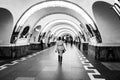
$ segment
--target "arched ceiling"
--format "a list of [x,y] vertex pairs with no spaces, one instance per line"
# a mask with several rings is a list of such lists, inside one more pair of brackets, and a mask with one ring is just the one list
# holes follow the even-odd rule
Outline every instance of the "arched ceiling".
[[50,33],[52,34],[56,34],[56,32],[60,30],[64,30],[64,29],[72,31],[75,35],[80,35],[78,34],[74,31],[70,29],[66,28],[61,28],[59,29],[58,29],[53,32]]
[[[38,22],[35,26],[41,25],[41,30],[38,34],[44,33],[43,29],[44,30],[46,27],[45,33],[46,31],[46,35],[48,35],[49,31],[53,32],[54,30],[55,29],[65,27],[73,29],[74,31],[78,33],[81,31],[78,32],[78,29],[80,30],[82,29],[79,29],[80,28],[82,28],[78,26],[80,26],[79,24],[81,23],[73,17],[66,14],[52,14],[50,15],[45,17]],[[78,27],[79,28],[77,29],[75,28],[77,25]],[[74,27],[73,27],[75,23],[76,26]],[[59,26],[62,25],[64,26]]]
[[61,28],[57,29],[54,31],[50,33],[55,35],[57,32],[67,30],[71,31],[76,35],[78,35],[76,32],[71,29],[67,28]]
[[[81,25],[83,26],[82,27],[86,28],[85,24],[91,24],[94,30],[97,30],[96,25],[95,26],[94,22],[88,14],[79,6],[73,3],[66,1],[45,1],[47,2],[42,2],[34,5],[27,10],[21,17],[16,25],[16,28],[14,30],[15,32],[19,32],[18,36],[19,34],[20,35],[22,31],[21,30],[25,29],[23,28],[29,25],[30,27],[29,33],[29,37],[26,37],[29,39],[31,34],[32,34],[34,29],[36,25],[37,24],[41,21],[39,20],[42,20],[44,17],[56,14],[65,14],[70,16],[74,18],[78,21],[80,25],[77,24],[70,20],[64,20],[66,19],[60,20],[59,19],[48,23],[45,27],[42,27],[42,31],[41,29],[40,33],[45,32],[49,31],[51,28],[52,27],[57,25],[64,24],[70,25],[76,29],[77,29],[76,32],[78,31],[77,36],[79,32],[83,35],[85,36],[86,40],[87,40],[86,36],[87,37],[85,32],[81,30],[83,30],[83,28],[81,28]],[[38,36],[41,34],[37,35],[37,37],[40,37]],[[19,35],[18,37],[19,40]]]
[[[48,23],[43,29],[41,29],[41,31],[43,34],[44,32],[48,32],[48,30],[51,30],[52,28],[57,27],[57,25],[65,24],[66,26],[63,27],[68,27],[69,26],[69,28],[76,30],[76,31],[80,31],[82,35],[84,33],[81,31],[81,27],[79,27],[79,25],[76,24],[77,24],[69,20],[55,20]],[[70,27],[71,26],[71,27]]]
[[57,13],[58,14],[52,14],[45,17],[40,20],[39,21],[35,26],[40,25],[41,25],[42,29],[43,28],[48,24],[53,21],[58,20],[68,20],[75,23],[77,25],[81,24],[80,23],[78,20],[71,16],[70,15]]
[[76,29],[72,28],[72,26],[64,24],[59,24],[61,25],[54,26],[50,29],[51,33],[54,33],[56,30],[66,28],[66,29],[70,29],[77,34],[79,34],[79,33]]
[[68,33],[72,35],[72,37],[78,36],[74,33],[74,32],[68,29],[63,29],[56,31],[54,34],[54,36],[57,36],[64,33]]
[[16,30],[19,28],[17,27],[23,26],[21,27],[28,25],[28,23],[32,26],[33,26],[41,19],[46,16],[56,13],[61,13],[70,15],[74,17],[81,22],[81,20],[83,24],[84,23],[86,22],[92,25],[93,25],[94,29],[96,29],[95,25],[94,27],[94,23],[93,21],[86,12],[77,5],[70,2],[62,1],[47,1],[49,2],[45,2],[38,4],[37,4],[28,9],[21,18],[18,22],[16,26]]
[[11,36],[11,34],[10,34],[12,31],[12,27],[14,20],[14,19],[11,12],[9,10],[4,8],[0,8],[0,44],[9,44],[9,39]]
[[73,38],[71,34],[67,33],[62,33],[64,34],[59,34],[59,36],[63,36],[61,37],[68,35],[72,37]]
[[[64,1],[60,0],[29,0],[31,1],[23,0],[13,0],[13,2],[9,1],[11,0],[7,0],[5,1],[1,1],[1,8],[8,10],[11,16],[9,16],[6,19],[2,18],[0,19],[4,21],[2,23],[1,21],[1,26],[0,31],[1,29],[0,40],[1,44],[9,44],[13,42],[16,40],[14,39],[19,39],[18,35],[20,35],[23,30],[26,26],[30,26],[30,30],[29,33],[32,32],[37,25],[42,25],[38,23],[44,18],[44,17],[56,14],[61,14],[70,16],[77,20],[77,21],[85,27],[85,24],[91,24],[95,31],[94,32],[96,33],[95,36],[99,39],[102,35],[101,43],[103,39],[104,44],[105,43],[113,43],[120,42],[120,38],[119,34],[120,30],[119,25],[119,18],[115,11],[111,8],[115,5],[113,5],[115,2],[120,5],[119,0],[89,0],[91,1],[85,0],[63,0]],[[100,32],[100,35],[99,32],[97,33],[96,26],[95,27],[94,22],[91,18],[91,17],[94,18],[95,21]],[[8,12],[4,12],[4,14],[2,13],[0,15],[6,15],[7,14],[9,15]],[[28,35],[27,39],[31,38]],[[52,21],[54,20],[50,20],[48,22]],[[1,13],[2,11],[3,10],[0,10]],[[16,5],[16,7],[13,6]],[[89,12],[90,16],[88,14]],[[4,35],[4,32],[6,34]],[[42,28],[44,27],[43,25]],[[93,8],[93,12],[92,10]],[[86,12],[87,10],[87,14]],[[3,16],[5,17],[7,16]],[[64,18],[63,20],[65,20]],[[24,5],[21,5],[22,4]],[[76,5],[77,4],[79,5]],[[47,22],[46,23],[47,25]],[[11,42],[10,41],[11,39]]]
[[117,14],[112,7],[112,5],[108,3],[101,1],[97,1],[99,2],[94,3],[93,8],[94,15],[98,26],[98,28],[100,32],[102,39],[103,43],[120,43],[120,34],[119,36],[120,32],[119,34],[120,30],[120,20]]

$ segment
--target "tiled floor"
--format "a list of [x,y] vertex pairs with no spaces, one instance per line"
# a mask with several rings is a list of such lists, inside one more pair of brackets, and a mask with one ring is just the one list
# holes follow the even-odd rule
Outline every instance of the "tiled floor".
[[[54,48],[56,47],[52,47],[50,48],[37,53],[30,58],[30,56],[25,59],[20,60],[16,60],[19,62],[14,65],[7,65],[7,67],[5,66],[6,68],[2,70],[0,70],[0,80],[106,80],[104,79],[108,76],[104,76],[101,71],[98,71],[101,69],[97,69],[96,64],[94,63],[91,64],[84,56],[85,55],[82,55],[75,46],[71,47],[68,44],[67,49],[68,50],[64,53],[63,57],[63,61],[62,65],[59,64],[57,58],[57,53],[54,52]],[[101,64],[99,68],[105,68],[106,71],[108,69],[105,67],[100,63],[98,64]],[[110,79],[109,77],[108,80]],[[116,80],[118,79],[113,79]],[[90,61],[92,61],[91,59]],[[95,65],[92,65],[93,64]]]

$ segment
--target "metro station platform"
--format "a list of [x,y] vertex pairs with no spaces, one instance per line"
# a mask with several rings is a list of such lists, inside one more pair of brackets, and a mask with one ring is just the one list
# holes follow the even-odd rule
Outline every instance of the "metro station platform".
[[[72,48],[69,44],[66,48],[67,48],[66,52],[63,55],[63,62],[61,66],[58,62],[57,52],[56,54],[55,51],[55,46],[49,48],[44,50],[25,57],[23,57],[17,60],[12,61],[11,63],[5,64],[0,66],[0,80],[120,80],[120,67],[116,65],[117,66],[117,70],[115,66],[114,67],[110,67],[111,66],[110,62],[102,62],[96,61],[92,59],[88,58],[90,57],[85,57],[73,44]],[[107,67],[105,66],[108,65],[109,67]],[[112,63],[112,64],[116,64],[115,63]],[[116,63],[117,64],[119,64],[120,63]]]

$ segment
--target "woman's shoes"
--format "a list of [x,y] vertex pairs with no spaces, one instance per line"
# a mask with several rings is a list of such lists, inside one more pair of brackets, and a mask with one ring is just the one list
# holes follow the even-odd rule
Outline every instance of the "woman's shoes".
[[62,56],[58,56],[58,60],[61,66],[62,62]]

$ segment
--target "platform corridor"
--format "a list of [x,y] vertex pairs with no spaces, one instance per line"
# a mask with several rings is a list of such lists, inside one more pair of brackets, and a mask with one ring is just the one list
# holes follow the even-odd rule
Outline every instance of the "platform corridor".
[[[66,48],[67,49],[63,56],[63,62],[61,66],[58,62],[57,52],[56,54],[55,51],[55,46],[52,47],[39,52],[33,54],[26,57],[24,57],[18,60],[12,61],[11,64],[6,64],[2,66],[0,66],[1,70],[0,71],[0,80],[111,80],[115,78],[111,76],[113,74],[108,72],[111,70],[109,70],[102,65],[98,62],[92,61],[93,63],[90,63],[91,59],[90,61],[85,57],[84,56],[73,44],[72,48],[69,44]],[[97,65],[98,66],[98,70],[97,71],[97,67],[94,65]],[[114,80],[119,80],[119,78],[118,78]],[[93,65],[91,64],[95,64]]]

